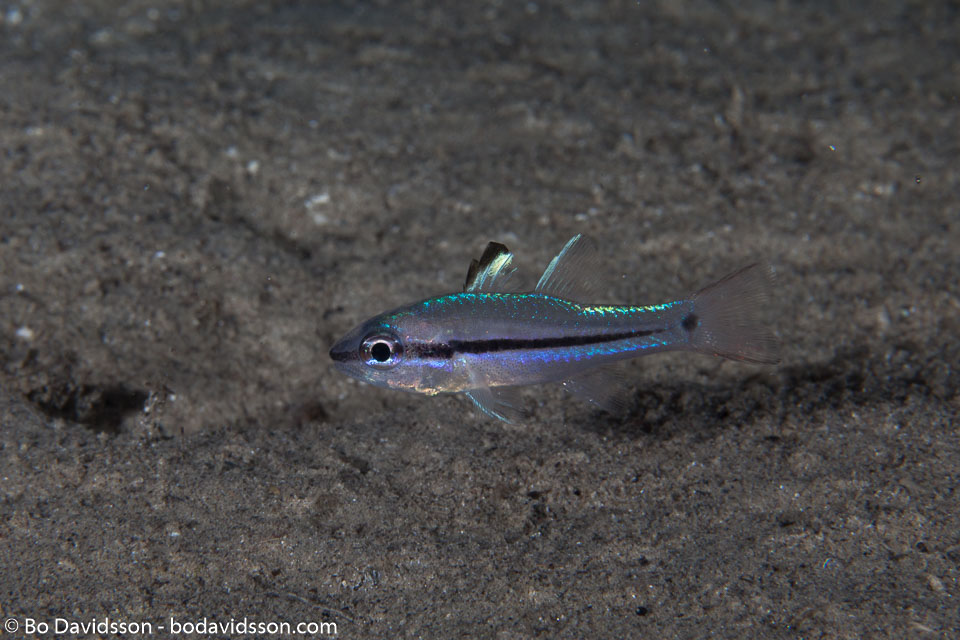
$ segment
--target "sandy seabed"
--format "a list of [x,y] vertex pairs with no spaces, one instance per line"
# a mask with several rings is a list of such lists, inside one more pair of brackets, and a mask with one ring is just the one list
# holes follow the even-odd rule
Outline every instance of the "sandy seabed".
[[[253,623],[285,627],[218,627],[220,635],[453,638],[948,638],[960,635],[960,432],[960,286],[960,12],[955,3],[590,2],[84,3],[51,0],[6,6],[0,25],[0,610],[8,637],[39,637],[38,623],[154,625]],[[376,311],[460,287],[469,262],[493,239],[508,244],[531,281],[569,237],[583,231],[603,248],[608,303],[667,301],[759,257],[775,265],[779,280],[769,312],[785,348],[782,366],[758,368],[679,353],[632,362],[630,409],[620,416],[599,412],[551,387],[524,395],[533,417],[519,427],[492,422],[455,397],[422,398],[357,384],[333,371],[326,351],[340,334]]]

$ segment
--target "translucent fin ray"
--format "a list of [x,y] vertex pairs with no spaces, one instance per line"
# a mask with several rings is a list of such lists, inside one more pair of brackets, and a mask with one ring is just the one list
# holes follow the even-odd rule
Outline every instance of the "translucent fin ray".
[[780,360],[780,343],[763,319],[764,312],[768,310],[770,293],[773,285],[773,273],[768,266],[755,263],[747,266],[702,289],[692,296],[693,311],[683,322],[684,329],[690,332],[690,344],[700,352],[737,360],[759,364],[777,364]]
[[600,366],[588,370],[562,382],[563,388],[579,398],[613,414],[624,413],[628,407],[629,401],[628,392],[629,382],[624,375],[622,369],[616,366]]
[[578,302],[596,302],[602,289],[595,277],[598,271],[600,260],[595,244],[581,233],[572,238],[549,264],[535,287],[535,292]]
[[514,424],[521,421],[526,417],[526,413],[522,408],[519,387],[505,386],[491,387],[472,369],[468,369],[472,388],[464,394],[482,411],[488,415],[508,423]]
[[488,415],[508,423],[514,424],[520,422],[526,417],[526,413],[520,406],[521,400],[518,387],[482,387],[465,392],[466,396],[473,402],[475,406]]

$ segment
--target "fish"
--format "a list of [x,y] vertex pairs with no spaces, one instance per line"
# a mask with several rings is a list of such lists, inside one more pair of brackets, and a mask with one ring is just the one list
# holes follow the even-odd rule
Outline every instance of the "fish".
[[336,370],[372,385],[422,394],[461,393],[488,416],[513,424],[527,418],[518,390],[533,384],[558,383],[575,395],[614,413],[624,408],[624,389],[629,383],[622,374],[618,362],[663,351],[690,351],[754,364],[773,365],[780,361],[780,342],[764,320],[772,289],[772,270],[762,262],[754,262],[681,299],[644,306],[593,303],[600,289],[598,248],[588,237],[578,233],[554,257],[532,291],[518,291],[510,282],[516,270],[510,250],[501,243],[490,242],[479,260],[471,261],[463,291],[426,299],[379,314],[352,329],[333,345],[329,353]]

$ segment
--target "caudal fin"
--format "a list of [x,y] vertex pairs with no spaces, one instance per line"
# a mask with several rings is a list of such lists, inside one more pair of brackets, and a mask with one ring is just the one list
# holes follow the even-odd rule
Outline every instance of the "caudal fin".
[[731,359],[761,364],[777,364],[780,360],[780,343],[761,318],[769,309],[770,292],[772,287],[772,273],[769,267],[755,263],[744,267],[692,295],[693,311],[684,321],[684,326],[690,333],[690,344],[698,351]]

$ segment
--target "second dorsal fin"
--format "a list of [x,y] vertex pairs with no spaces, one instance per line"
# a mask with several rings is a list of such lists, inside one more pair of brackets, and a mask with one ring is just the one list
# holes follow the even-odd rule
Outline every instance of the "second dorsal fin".
[[487,292],[506,291],[507,282],[517,268],[511,266],[513,255],[505,245],[495,242],[490,242],[479,260],[472,260],[468,272],[464,286],[464,292]]
[[571,239],[550,263],[541,277],[535,288],[534,292],[578,302],[595,302],[600,289],[596,279],[599,264],[598,253],[593,242],[580,233]]

